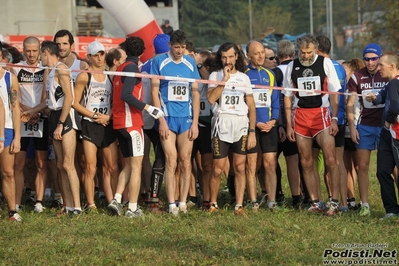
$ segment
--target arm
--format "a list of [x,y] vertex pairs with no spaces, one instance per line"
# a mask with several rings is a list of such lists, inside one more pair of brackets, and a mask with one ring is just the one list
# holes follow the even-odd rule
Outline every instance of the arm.
[[[217,87],[211,88],[208,89],[207,96],[208,100],[211,105],[215,103],[221,96],[223,92],[225,86],[223,85],[218,85]],[[223,82],[227,82],[229,80],[230,76],[230,70],[228,66],[227,66],[223,69],[223,73],[224,75],[221,81]]]
[[386,115],[386,120],[388,123],[392,123],[396,121],[397,121],[397,117],[399,113],[399,82],[394,79],[389,82],[389,83],[386,89],[387,90],[389,90],[389,108]]
[[21,123],[21,116],[19,102],[19,86],[17,78],[14,74],[11,74],[12,79],[12,83],[10,93],[10,109],[12,113],[12,117],[14,130],[14,138],[11,144],[10,149],[10,153],[18,153],[20,150],[20,143],[21,133],[20,129]]
[[83,92],[88,82],[88,74],[86,73],[80,73],[76,78],[74,89],[74,93],[75,97],[74,98],[73,107],[82,115],[86,117],[92,118],[94,114],[94,113],[90,111],[84,107],[80,104],[82,98]]
[[[249,125],[249,129],[255,129],[256,119],[256,110],[253,94],[247,94],[245,100],[246,98],[246,103],[248,107]],[[249,150],[255,147],[256,145],[256,139],[255,132],[249,132],[248,135],[247,149]]]
[[189,133],[189,139],[193,141],[194,140],[198,137],[199,130],[198,129],[198,122],[200,110],[200,94],[198,88],[198,83],[192,83],[191,87],[192,93],[192,100],[193,116],[193,120]]
[[349,126],[352,141],[358,144],[359,135],[355,126],[354,121],[354,105],[357,95],[356,96],[357,93],[356,92],[352,92],[352,95],[348,97],[347,105],[346,114],[348,122],[348,128]]
[[[151,90],[152,102],[155,107],[161,109],[161,106],[159,97],[160,81],[159,79],[152,79],[151,82]],[[163,117],[159,119],[159,133],[162,140],[166,140],[168,138],[169,132],[169,128],[164,117]]]
[[[3,102],[0,98],[0,138],[4,139],[5,137],[5,111]],[[4,140],[0,140],[0,154],[4,149]]]
[[288,140],[294,142],[295,140],[295,134],[292,125],[291,117],[292,109],[292,96],[284,96],[284,106],[286,117],[287,130],[286,132]]
[[[127,77],[122,77],[123,85],[122,91],[120,96],[123,101],[129,104],[129,105],[142,111],[146,106],[146,104],[140,101],[140,100],[133,96],[133,91],[136,84],[138,80],[134,77],[129,77],[125,76]],[[136,64],[130,64],[125,67],[124,72],[132,72],[137,73],[139,72],[138,68]]]
[[[56,77],[63,91],[64,95],[64,100],[62,109],[59,121],[63,123],[66,119],[69,113],[73,103],[72,87],[71,82],[70,72],[66,70],[66,66],[62,64],[61,64],[57,66],[56,73]],[[62,134],[63,124],[58,124],[56,129],[53,134],[53,136],[55,140],[62,140]]]
[[32,116],[42,111],[47,108],[46,95],[46,81],[48,73],[48,70],[45,70],[43,80],[43,85],[42,92],[41,103],[29,110],[24,111],[21,115],[21,121],[26,123],[27,122],[32,118]]

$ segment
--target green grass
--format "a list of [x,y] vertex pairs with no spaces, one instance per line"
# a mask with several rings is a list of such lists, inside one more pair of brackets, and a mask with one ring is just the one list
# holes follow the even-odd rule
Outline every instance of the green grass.
[[[176,217],[165,214],[159,215],[146,212],[144,217],[137,219],[128,219],[124,217],[111,217],[102,210],[97,214],[82,215],[74,218],[62,217],[54,217],[55,210],[46,210],[41,214],[35,214],[30,210],[21,212],[25,222],[20,224],[8,222],[5,209],[1,212],[0,227],[0,265],[321,265],[323,252],[334,243],[382,243],[390,245],[387,249],[396,249],[399,245],[397,234],[398,223],[393,221],[383,222],[378,219],[385,214],[379,194],[379,185],[375,175],[375,164],[372,164],[370,172],[370,201],[372,213],[371,217],[359,217],[355,211],[347,215],[330,218],[320,215],[309,214],[304,211],[295,211],[271,212],[262,208],[258,213],[250,213],[246,216],[236,217],[230,208],[221,209],[218,213],[207,213],[197,210],[191,210],[189,214]],[[283,186],[285,194],[289,196],[289,188],[285,177]],[[227,200],[227,196],[221,196],[222,200]],[[375,163],[375,153],[372,159]]]

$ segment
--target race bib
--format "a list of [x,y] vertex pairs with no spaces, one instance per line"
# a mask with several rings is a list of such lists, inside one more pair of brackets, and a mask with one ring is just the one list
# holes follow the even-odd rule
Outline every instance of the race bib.
[[210,114],[211,106],[207,98],[208,97],[201,97],[200,104],[200,112],[199,116],[209,116]]
[[168,101],[181,102],[188,102],[189,99],[188,94],[189,93],[188,88],[188,84],[187,82],[175,81],[169,81],[168,86]]
[[30,124],[21,122],[21,137],[29,137],[42,138],[43,136],[43,120],[39,120],[38,122],[34,124]]
[[253,92],[256,108],[263,108],[270,107],[271,105],[271,99],[270,90],[266,89],[254,89]]
[[96,113],[107,114],[109,113],[110,109],[108,104],[106,103],[90,103],[89,108],[91,110]]
[[368,102],[366,99],[367,94],[370,93],[371,93],[377,96],[379,94],[380,90],[381,89],[371,89],[367,90],[363,90],[362,93],[363,104],[364,108],[382,108],[386,105],[385,104],[381,104],[375,105],[371,102]]
[[313,77],[304,77],[298,78],[297,83],[297,84],[299,91],[298,93],[300,97],[316,96],[322,94],[319,92],[314,92],[317,90],[321,90],[321,85],[320,78],[319,76],[315,76]]
[[239,105],[242,100],[242,94],[241,92],[233,91],[223,91],[221,99],[222,99],[222,101],[221,106],[222,110],[234,110],[236,109],[236,105]]

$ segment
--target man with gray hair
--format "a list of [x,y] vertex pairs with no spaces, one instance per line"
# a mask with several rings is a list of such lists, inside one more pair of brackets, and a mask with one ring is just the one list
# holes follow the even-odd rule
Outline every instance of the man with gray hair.
[[[324,57],[316,54],[318,43],[314,35],[306,35],[297,39],[297,46],[299,50],[299,57],[288,64],[284,79],[284,105],[287,118],[291,117],[293,103],[295,108],[294,127],[291,119],[287,119],[287,137],[291,141],[296,141],[298,147],[305,181],[311,201],[309,212],[322,212],[323,210],[318,197],[316,178],[313,171],[312,152],[312,143],[314,138],[320,146],[324,155],[325,163],[331,174],[332,180],[332,187],[338,187],[338,167],[335,158],[334,137],[338,130],[337,124],[338,102],[338,98],[336,94],[327,94],[330,92],[337,92],[340,88],[340,83],[333,65],[330,59]],[[338,195],[333,195],[332,199],[327,210],[326,215],[331,216],[336,214],[338,209]],[[332,107],[332,116],[330,116],[329,105]],[[295,87],[295,91],[290,89]],[[333,189],[334,192],[339,189]]]

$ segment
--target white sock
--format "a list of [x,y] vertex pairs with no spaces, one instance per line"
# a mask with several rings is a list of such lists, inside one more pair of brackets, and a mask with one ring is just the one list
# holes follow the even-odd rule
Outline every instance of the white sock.
[[67,212],[71,212],[75,209],[72,207],[67,207],[65,208]]
[[129,209],[133,212],[137,210],[137,204],[138,206],[137,202],[135,203],[130,203],[129,201],[128,208]]
[[362,206],[364,206],[368,208],[370,208],[368,203],[362,203]]
[[119,203],[121,203],[122,197],[122,195],[118,193],[115,193],[115,197],[114,195],[115,200]]
[[238,210],[240,206],[241,208],[242,206],[242,205],[235,205],[235,210]]
[[42,203],[41,202],[37,202],[35,205],[35,207],[41,207],[42,205]]
[[82,211],[81,207],[74,207],[73,209],[75,210]]
[[178,205],[179,207],[187,205],[186,204],[186,202],[179,202]]

